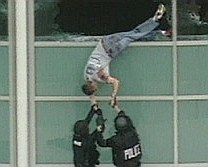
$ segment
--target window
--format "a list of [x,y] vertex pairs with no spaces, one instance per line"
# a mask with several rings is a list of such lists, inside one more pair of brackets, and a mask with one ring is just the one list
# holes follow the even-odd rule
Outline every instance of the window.
[[208,29],[208,1],[206,0],[181,0],[177,2],[177,20],[178,30],[179,39],[184,39],[185,36],[185,39],[207,39]]
[[0,0],[0,41],[4,41],[7,40],[8,32],[8,27],[7,29],[8,25],[8,7],[7,0]]
[[[90,36],[100,36],[113,33],[124,31],[128,31],[132,29],[149,18],[153,16],[158,5],[160,1],[158,0],[137,0],[139,1],[131,0],[84,0],[80,1],[76,0],[35,0],[35,30],[36,40],[71,40],[75,37]],[[168,11],[168,19],[171,12],[171,0],[166,0],[163,2],[167,5]],[[170,24],[169,20],[161,26],[162,30],[163,29],[168,27],[164,24]]]

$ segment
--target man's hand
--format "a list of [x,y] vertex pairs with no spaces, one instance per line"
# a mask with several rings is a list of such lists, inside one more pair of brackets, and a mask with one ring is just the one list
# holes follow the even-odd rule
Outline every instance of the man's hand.
[[117,98],[118,97],[115,96],[111,97],[110,104],[110,105],[113,109],[117,104]]
[[98,108],[98,104],[95,104],[91,105],[91,110],[94,110],[92,111],[97,112]]
[[97,105],[98,104],[96,98],[96,96],[95,95],[91,95],[90,98],[91,104],[92,106],[96,104]]
[[103,133],[105,128],[105,125],[103,124],[98,126],[97,127],[97,131]]

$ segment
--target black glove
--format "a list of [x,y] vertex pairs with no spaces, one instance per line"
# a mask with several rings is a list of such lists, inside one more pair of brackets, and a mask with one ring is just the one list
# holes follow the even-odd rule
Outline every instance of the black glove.
[[99,105],[95,104],[91,106],[91,110],[98,115],[102,115],[102,110],[97,106]]
[[105,128],[105,121],[108,119],[104,119],[102,115],[98,115],[98,117],[96,119],[97,131],[100,132],[104,132]]
[[102,116],[102,111],[99,107],[96,111],[96,113],[98,116]]
[[92,111],[96,112],[98,109],[98,104],[93,104],[91,107],[91,111]]
[[105,124],[97,126],[97,131],[103,133],[105,129]]

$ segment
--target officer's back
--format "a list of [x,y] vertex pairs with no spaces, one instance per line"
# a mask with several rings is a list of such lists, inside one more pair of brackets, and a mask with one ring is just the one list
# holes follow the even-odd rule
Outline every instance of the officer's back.
[[126,115],[125,115],[124,111],[119,111],[118,115],[115,119],[114,121],[116,132],[116,134],[111,137],[107,139],[103,139],[102,133],[101,135],[100,133],[100,137],[98,140],[98,144],[102,147],[111,147],[112,149],[112,157],[114,165],[118,167],[140,167],[140,162],[142,154],[141,151],[141,146],[139,137],[133,124],[130,118]]

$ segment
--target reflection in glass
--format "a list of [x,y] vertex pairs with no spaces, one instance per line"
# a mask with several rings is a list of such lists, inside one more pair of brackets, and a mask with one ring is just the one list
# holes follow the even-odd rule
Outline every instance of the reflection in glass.
[[[208,1],[206,0],[181,0],[177,2],[177,15],[178,35],[186,35],[186,39],[187,38],[193,39],[194,38],[195,39],[198,37],[195,35],[200,35],[200,39],[207,38],[208,30]],[[189,36],[188,38],[187,35],[189,35]],[[194,36],[192,37],[190,35]]]
[[[99,40],[94,36],[100,36],[113,33],[124,31],[128,31],[132,29],[143,22],[147,19],[153,16],[157,7],[160,2],[159,0],[142,0],[138,1],[132,0],[127,1],[125,0],[98,0],[84,0],[80,1],[74,0],[35,0],[35,30],[36,40],[72,40],[76,37],[83,37],[84,35],[84,40]],[[163,2],[167,7],[169,17],[171,6],[171,0],[164,0]]]
[[8,25],[8,18],[7,20],[8,16],[8,7],[7,0],[0,0],[0,41],[2,41],[7,40],[8,32],[8,27],[7,29]]

